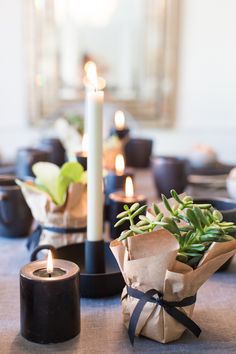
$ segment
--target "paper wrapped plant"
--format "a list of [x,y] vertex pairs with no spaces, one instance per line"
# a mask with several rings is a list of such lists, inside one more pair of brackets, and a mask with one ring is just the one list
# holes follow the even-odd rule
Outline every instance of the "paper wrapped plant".
[[36,177],[34,181],[28,181],[24,182],[19,180],[16,181],[21,187],[24,196],[27,203],[30,208],[34,218],[38,222],[38,227],[29,239],[29,248],[33,248],[39,244],[50,244],[56,247],[83,241],[86,229],[87,209],[87,196],[86,173],[78,162],[67,162],[60,168],[52,163],[44,162],[38,162],[33,167],[33,171]]
[[[224,222],[221,213],[213,208],[210,204],[195,204],[190,196],[179,196],[173,189],[170,194],[174,197],[169,200],[163,195],[163,202],[157,205],[156,204],[145,214],[146,208],[135,204],[130,208],[124,206],[124,212],[118,215],[118,225],[129,219],[130,229],[122,232],[121,237],[111,243],[111,250],[116,258],[126,283],[122,296],[122,304],[123,318],[132,343],[135,336],[142,335],[163,343],[167,343],[179,339],[187,327],[194,335],[199,336],[201,329],[193,322],[192,317],[197,291],[205,281],[236,252],[236,240],[231,235],[236,233],[236,226],[231,222]],[[135,226],[134,219],[139,215],[139,221]]]

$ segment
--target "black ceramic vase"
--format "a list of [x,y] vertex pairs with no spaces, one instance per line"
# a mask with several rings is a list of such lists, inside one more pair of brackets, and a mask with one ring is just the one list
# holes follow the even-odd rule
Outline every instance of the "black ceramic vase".
[[170,197],[170,190],[175,189],[177,193],[182,193],[187,185],[187,180],[189,164],[187,159],[176,157],[161,156],[159,157],[155,157],[151,158],[151,163],[153,176],[158,195],[164,194],[166,197]]
[[0,235],[6,237],[22,237],[28,235],[29,233],[33,218],[30,209],[26,203],[20,188],[14,181],[14,177],[10,176],[0,176]]
[[149,139],[141,139],[136,138],[136,139],[133,138],[129,140],[125,146],[125,153],[126,165],[130,167],[141,168],[145,168],[149,167],[150,163],[150,157],[152,153],[152,151],[153,141]]

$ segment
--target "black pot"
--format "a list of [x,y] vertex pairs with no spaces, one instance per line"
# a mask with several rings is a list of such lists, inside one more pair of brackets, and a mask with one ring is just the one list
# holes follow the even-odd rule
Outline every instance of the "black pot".
[[126,165],[130,167],[141,168],[145,168],[149,167],[150,163],[150,157],[152,153],[153,140],[147,139],[133,138],[129,140],[125,146],[125,155]]
[[20,188],[14,181],[14,177],[10,176],[0,176],[0,236],[15,238],[13,237],[22,237],[28,235],[30,230],[33,218],[30,209],[26,203]]
[[32,167],[36,162],[45,161],[50,161],[50,151],[42,150],[34,148],[21,148],[17,151],[16,162],[16,176],[19,178],[23,179],[29,176],[34,177],[34,175],[32,171]]
[[187,159],[178,157],[162,156],[158,156],[156,157],[152,157],[151,160],[152,171],[157,192],[159,196],[162,194],[166,195],[166,197],[170,197],[170,190],[175,189],[177,193],[182,193],[187,185],[187,179],[189,168],[189,163]]
[[[225,221],[230,221],[236,223],[236,203],[232,200],[224,198],[194,198],[195,203],[206,204],[211,204],[213,207],[221,212]],[[231,258],[219,268],[218,271],[222,271],[227,270],[230,264],[232,259]]]
[[48,150],[50,153],[50,161],[55,164],[59,166],[62,166],[65,161],[65,150],[59,138],[44,138],[40,140],[40,142],[39,146],[44,150]]

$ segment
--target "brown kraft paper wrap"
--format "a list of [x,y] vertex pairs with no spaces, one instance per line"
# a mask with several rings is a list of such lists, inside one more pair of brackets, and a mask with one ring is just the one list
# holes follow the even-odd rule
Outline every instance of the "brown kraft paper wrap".
[[[26,201],[32,212],[34,219],[41,225],[49,227],[74,228],[82,228],[86,227],[87,213],[87,186],[83,184],[78,183],[76,184],[71,184],[68,189],[66,201],[63,206],[57,206],[49,197],[46,193],[24,187],[21,188]],[[40,244],[50,244],[56,247],[64,246],[69,244],[83,241],[85,236],[83,233],[63,234],[59,234],[51,231],[43,230],[40,239]]]
[[[165,301],[180,301],[187,297],[194,296],[205,281],[235,253],[236,249],[236,240],[220,243],[213,243],[205,254],[203,258],[196,269],[193,269],[189,266],[176,260],[176,257],[179,245],[175,237],[165,230],[161,229],[150,233],[133,236],[122,242],[115,240],[111,243],[111,249],[117,261],[127,286],[137,289],[143,292],[152,289],[156,289],[162,293]],[[159,305],[155,303],[147,302],[144,307],[139,318],[135,335],[142,335],[149,338],[163,343],[167,343],[176,340],[181,337],[186,328],[172,317]],[[128,295],[126,296],[127,291],[125,286],[122,296],[122,309],[124,324],[128,328],[131,316],[136,305],[139,300]],[[190,318],[192,318],[194,304],[180,309],[183,312]]]

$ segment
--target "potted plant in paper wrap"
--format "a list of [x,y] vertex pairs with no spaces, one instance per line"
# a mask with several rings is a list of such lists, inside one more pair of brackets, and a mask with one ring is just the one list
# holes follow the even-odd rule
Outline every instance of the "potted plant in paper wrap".
[[[224,221],[220,212],[216,210],[209,204],[195,204],[191,197],[183,195],[179,196],[173,189],[171,192],[172,198],[168,200],[163,194],[161,204],[154,204],[150,210],[145,206],[140,208],[137,202],[129,208],[124,205],[124,212],[118,215],[117,226],[128,220],[130,224],[129,230],[123,231],[119,238],[111,243],[111,249],[121,269],[126,285],[122,294],[122,305],[123,319],[126,326],[132,343],[136,335],[142,335],[163,343],[167,343],[178,339],[187,328],[198,337],[201,331],[197,324],[193,322],[192,317],[197,291],[206,280],[236,252],[236,241],[233,236],[236,231],[234,223]],[[135,225],[138,216],[139,220]]]
[[16,182],[20,185],[26,201],[31,210],[34,217],[38,224],[38,228],[34,232],[30,238],[28,244],[28,248],[33,248],[39,244],[50,244],[56,247],[83,241],[86,229],[87,209],[87,196],[86,173],[78,162],[67,162],[60,168],[54,164],[46,162],[37,162],[32,168],[36,178],[33,180],[25,181],[17,180]]

